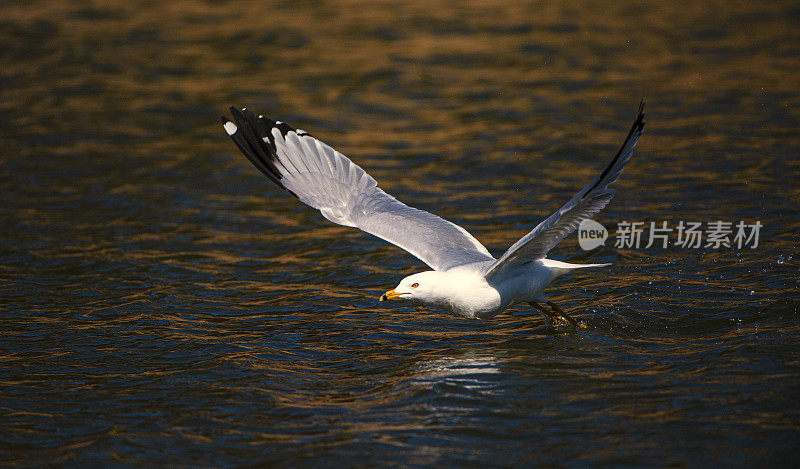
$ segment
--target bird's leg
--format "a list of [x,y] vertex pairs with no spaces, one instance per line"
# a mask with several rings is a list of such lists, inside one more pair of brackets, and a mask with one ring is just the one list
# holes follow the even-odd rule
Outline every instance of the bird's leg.
[[550,306],[550,310],[535,302],[529,302],[530,305],[536,309],[545,320],[550,327],[557,331],[574,332],[581,328],[586,328],[585,323],[578,323],[552,302],[548,301],[548,306]]
[[548,306],[552,308],[553,312],[553,316],[558,322],[563,323],[567,322],[572,325],[575,329],[588,328],[583,322],[578,323],[577,321],[572,318],[557,305],[551,301],[547,301]]
[[533,307],[539,312],[542,317],[550,327],[556,328],[556,323],[555,319],[550,311],[549,311],[538,303],[534,302],[528,303]]

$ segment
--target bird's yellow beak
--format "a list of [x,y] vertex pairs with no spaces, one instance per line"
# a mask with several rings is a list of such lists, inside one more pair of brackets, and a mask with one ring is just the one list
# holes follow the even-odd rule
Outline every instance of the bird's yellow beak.
[[401,296],[393,289],[392,289],[383,294],[379,299],[379,301],[387,301],[393,299],[399,298]]

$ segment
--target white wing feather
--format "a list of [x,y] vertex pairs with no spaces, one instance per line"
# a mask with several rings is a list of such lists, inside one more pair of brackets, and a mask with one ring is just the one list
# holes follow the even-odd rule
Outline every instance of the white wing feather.
[[485,275],[488,280],[500,276],[502,272],[510,270],[524,263],[539,259],[545,258],[546,254],[562,240],[576,229],[582,220],[590,218],[600,211],[613,197],[614,191],[607,187],[617,180],[632,155],[633,150],[644,130],[644,103],[641,102],[638,115],[625,141],[619,151],[602,173],[595,178],[557,211],[551,215],[513,245],[489,268]]
[[407,206],[379,188],[372,177],[342,154],[303,131],[296,130],[284,123],[256,116],[245,109],[241,110],[231,107],[234,123],[222,118],[226,131],[246,157],[274,183],[290,192],[303,202],[319,210],[326,219],[338,224],[358,228],[398,246],[412,254],[435,270],[448,270],[461,265],[495,260],[481,243],[461,227],[430,213]]

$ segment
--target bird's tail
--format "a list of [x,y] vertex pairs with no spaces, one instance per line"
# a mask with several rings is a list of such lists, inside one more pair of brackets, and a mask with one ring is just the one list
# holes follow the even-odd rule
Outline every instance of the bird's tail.
[[542,261],[543,265],[553,272],[555,277],[565,274],[573,270],[577,269],[595,267],[602,267],[610,265],[609,263],[591,264],[574,264],[548,259],[543,259]]

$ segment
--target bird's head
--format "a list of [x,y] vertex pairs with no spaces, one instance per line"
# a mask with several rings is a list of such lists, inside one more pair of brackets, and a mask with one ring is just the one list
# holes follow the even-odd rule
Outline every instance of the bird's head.
[[380,301],[384,301],[396,299],[404,299],[424,303],[436,303],[440,299],[437,293],[438,287],[441,280],[441,272],[431,271],[427,271],[408,276],[401,280],[397,287],[384,293],[380,298]]

